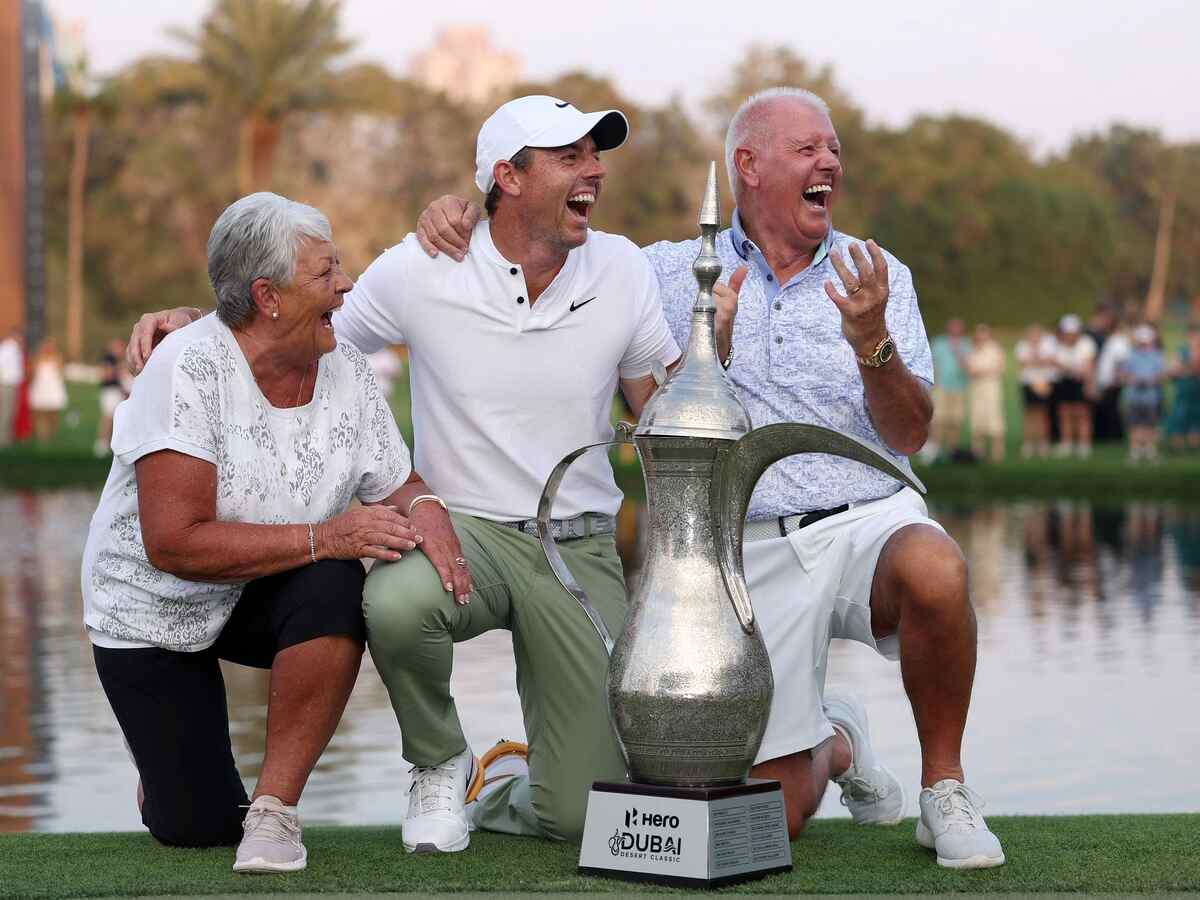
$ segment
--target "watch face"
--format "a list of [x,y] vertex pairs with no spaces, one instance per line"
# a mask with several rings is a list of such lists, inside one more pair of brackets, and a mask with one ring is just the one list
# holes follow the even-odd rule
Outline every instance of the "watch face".
[[889,338],[880,348],[877,355],[880,364],[885,364],[890,361],[895,351],[894,341]]

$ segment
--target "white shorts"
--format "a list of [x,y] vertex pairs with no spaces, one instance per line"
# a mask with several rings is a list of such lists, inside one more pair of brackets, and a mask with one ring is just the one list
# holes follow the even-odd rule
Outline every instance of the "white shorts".
[[125,398],[125,394],[120,387],[112,386],[100,387],[99,396],[99,402],[102,415],[111,418],[114,414],[117,407]]
[[785,537],[743,542],[744,567],[753,608],[770,657],[774,681],[774,692],[769,719],[756,763],[812,748],[835,734],[822,708],[829,641],[834,637],[860,641],[890,660],[900,658],[896,634],[876,640],[872,635],[870,597],[876,562],[887,540],[898,530],[913,523],[943,528],[928,516],[927,506],[919,494],[906,486],[890,497],[853,506],[845,512],[822,519]]

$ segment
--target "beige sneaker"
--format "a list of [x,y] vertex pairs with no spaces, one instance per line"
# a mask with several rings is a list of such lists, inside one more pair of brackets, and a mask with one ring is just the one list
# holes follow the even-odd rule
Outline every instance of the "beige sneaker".
[[254,800],[247,811],[243,825],[244,836],[237,849],[233,868],[235,872],[273,873],[303,870],[306,866],[307,853],[303,844],[300,822],[295,808],[286,806],[276,797],[264,795]]

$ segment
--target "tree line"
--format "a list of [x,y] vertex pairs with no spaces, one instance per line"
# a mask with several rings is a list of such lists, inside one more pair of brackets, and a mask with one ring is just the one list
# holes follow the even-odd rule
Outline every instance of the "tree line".
[[[227,203],[252,190],[268,189],[313,204],[329,215],[347,270],[354,274],[410,230],[426,202],[447,191],[473,198],[474,139],[481,122],[505,96],[478,106],[460,103],[373,64],[343,65],[350,43],[340,32],[338,0],[218,0],[195,30],[179,32],[179,53],[141,58],[98,85],[70,76],[46,118],[50,332],[65,337],[69,357],[87,357],[143,310],[176,305],[212,305],[205,270],[205,244],[212,222]],[[677,97],[658,107],[634,103],[612,81],[580,71],[514,87],[508,94],[547,93],[571,99],[580,109],[618,107],[631,119],[631,141],[605,159],[610,173],[594,226],[641,242],[692,237],[707,160],[723,158],[723,129],[736,106],[754,90],[780,84],[808,87],[828,100],[843,147],[845,178],[835,218],[840,230],[877,240],[910,265],[931,333],[952,315],[1009,328],[1114,301],[1155,319],[1200,297],[1200,144],[1171,144],[1154,131],[1123,125],[1078,137],[1060,154],[1038,160],[1020,138],[985,120],[958,115],[921,115],[900,129],[872,124],[829,67],[815,67],[786,46],[749,46],[726,84],[693,115]]]

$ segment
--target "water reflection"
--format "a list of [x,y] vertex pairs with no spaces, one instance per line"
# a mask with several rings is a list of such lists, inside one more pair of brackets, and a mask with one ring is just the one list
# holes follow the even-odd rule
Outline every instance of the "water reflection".
[[[933,510],[966,552],[980,625],[980,660],[966,750],[969,780],[988,797],[990,812],[1179,811],[1200,808],[1193,767],[1200,745],[1194,695],[1200,673],[1200,510],[1145,503],[1097,507],[1079,500],[939,507]],[[136,778],[97,680],[81,625],[78,567],[96,495],[88,491],[0,494],[0,831],[136,829],[139,824],[133,801]],[[342,724],[313,777],[302,805],[308,822],[398,823],[403,813],[409,776],[386,693],[368,658]],[[896,667],[856,644],[836,642],[830,653],[830,683],[862,694],[868,705],[878,753],[909,785],[916,787],[919,768],[915,731]],[[479,751],[499,737],[523,737],[508,634],[495,633],[459,647],[454,686],[469,739]],[[254,778],[262,761],[267,673],[229,665],[225,671],[234,748],[243,776]],[[631,578],[637,578],[640,509],[624,509],[617,534]],[[845,815],[831,793],[822,814]]]

